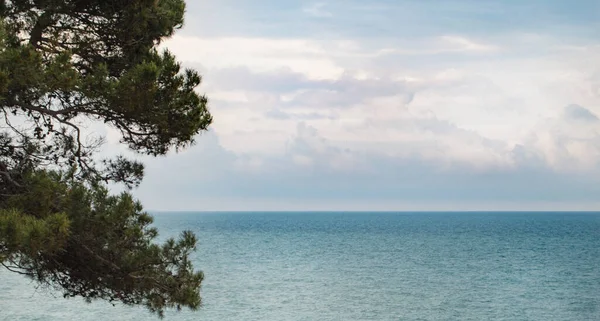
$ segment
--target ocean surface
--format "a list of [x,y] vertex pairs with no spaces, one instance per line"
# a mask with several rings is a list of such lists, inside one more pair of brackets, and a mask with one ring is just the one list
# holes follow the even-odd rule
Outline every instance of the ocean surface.
[[[600,213],[469,213],[166,213],[154,214],[162,236],[174,235],[185,229],[195,230],[199,238],[199,248],[194,258],[196,266],[205,272],[206,278],[202,287],[203,308],[196,312],[167,312],[165,320],[264,321],[304,320],[308,321],[355,320],[600,320]],[[0,320],[159,320],[142,308],[114,306],[104,302],[85,303],[82,299],[63,299],[60,294],[37,289],[29,280],[0,269]]]

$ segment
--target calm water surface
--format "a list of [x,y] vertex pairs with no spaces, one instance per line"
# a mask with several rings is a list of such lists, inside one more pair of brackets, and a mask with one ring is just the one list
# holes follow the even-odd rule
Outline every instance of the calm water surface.
[[[308,320],[577,320],[600,320],[600,214],[596,213],[162,213],[156,215],[156,224],[165,237],[186,229],[194,230],[200,239],[199,249],[195,256],[196,266],[202,269],[206,276],[202,291],[204,306],[199,312],[167,313],[167,320],[259,320],[263,321]],[[103,302],[85,303],[80,299],[63,300],[59,293],[38,290],[26,279],[0,269],[0,320],[158,320],[141,308],[115,307]]]

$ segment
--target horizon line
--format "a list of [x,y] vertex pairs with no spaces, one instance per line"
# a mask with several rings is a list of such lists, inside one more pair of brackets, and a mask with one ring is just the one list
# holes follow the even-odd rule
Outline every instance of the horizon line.
[[600,209],[598,210],[145,210],[146,212],[153,213],[600,213]]

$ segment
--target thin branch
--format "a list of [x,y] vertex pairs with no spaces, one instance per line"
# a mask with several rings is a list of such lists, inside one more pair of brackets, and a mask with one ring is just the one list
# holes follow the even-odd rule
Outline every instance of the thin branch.
[[11,266],[7,265],[2,262],[0,262],[0,264],[6,268],[8,270],[12,272],[17,273],[23,275],[30,276],[30,277],[34,276],[34,274],[30,272],[23,272],[19,270],[15,270],[18,269],[22,269],[16,266]]
[[8,116],[7,112],[3,110],[4,116],[6,125],[10,127],[13,131],[19,135],[24,138],[28,138],[29,137],[20,131],[20,130],[13,126],[8,117]]
[[[56,118],[56,117],[76,111],[82,111],[77,108],[67,108],[59,110],[54,110],[40,107],[29,104],[20,103],[16,103],[15,105],[27,110],[34,111],[51,116]],[[57,120],[61,120],[60,118]]]

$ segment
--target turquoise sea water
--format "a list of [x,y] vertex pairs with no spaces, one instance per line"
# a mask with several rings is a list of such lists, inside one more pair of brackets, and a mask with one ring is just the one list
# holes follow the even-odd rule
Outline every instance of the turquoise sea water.
[[[204,306],[199,312],[167,313],[167,320],[259,320],[263,321],[306,320],[517,320],[600,320],[600,214],[596,213],[164,213],[156,215],[156,224],[165,237],[187,228],[195,231],[201,241],[195,257],[196,265],[207,274],[202,291]],[[80,299],[63,299],[59,294],[38,290],[26,279],[0,269],[0,320],[158,320],[142,308],[115,307],[103,302],[85,303]]]

